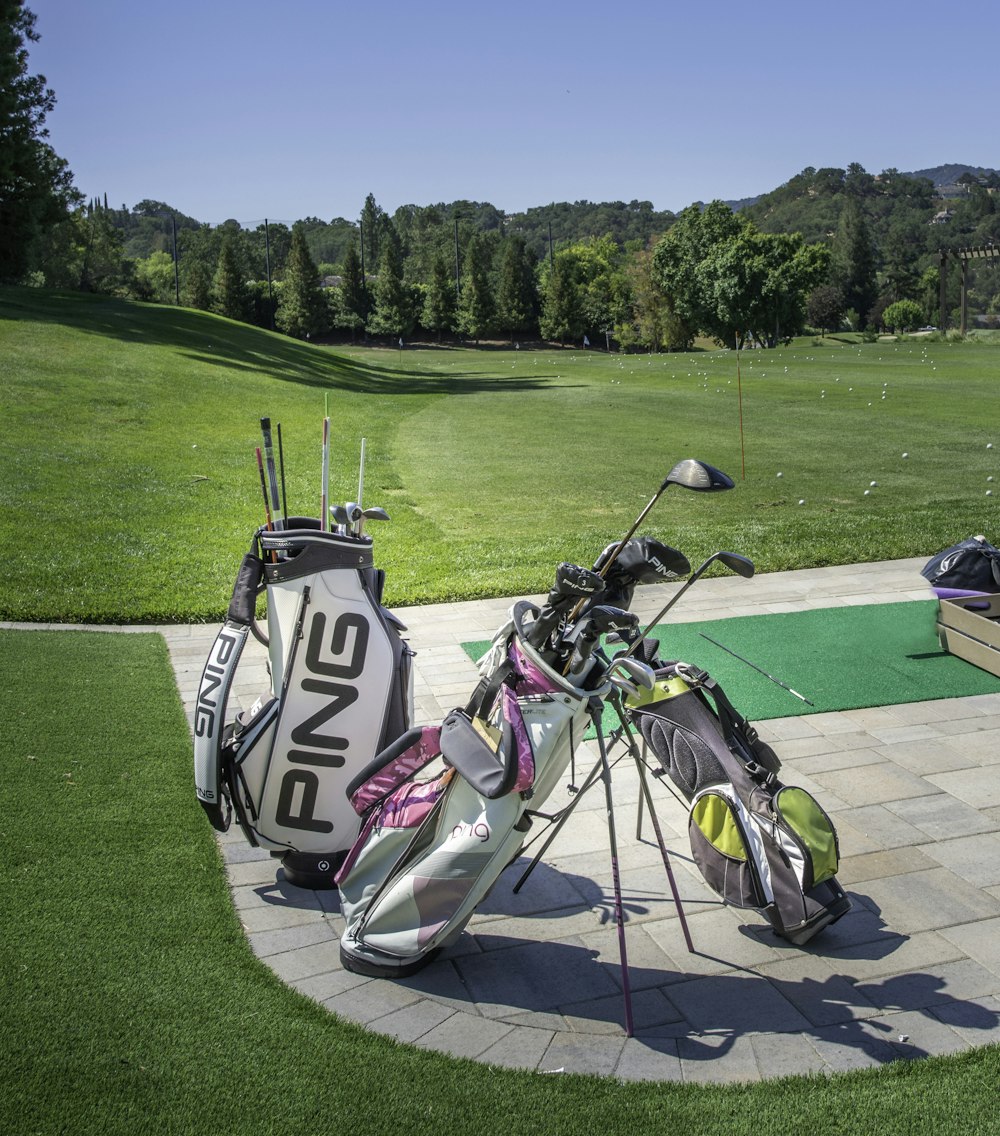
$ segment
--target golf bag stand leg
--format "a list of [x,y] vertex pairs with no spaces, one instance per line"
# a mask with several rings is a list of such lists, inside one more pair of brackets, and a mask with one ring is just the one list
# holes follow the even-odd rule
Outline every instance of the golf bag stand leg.
[[630,737],[630,742],[639,778],[640,792],[638,803],[637,840],[641,840],[642,809],[644,800],[652,823],[657,842],[687,948],[691,954],[695,951],[670,861],[646,778],[646,766],[633,741]]
[[633,1016],[624,923],[624,913],[622,900],[612,793],[611,773],[602,726],[602,702],[596,698],[591,701],[590,711],[597,734],[597,740],[600,753],[600,776],[604,784],[607,816],[614,900],[623,988],[625,1028],[626,1037],[632,1037],[634,1033]]

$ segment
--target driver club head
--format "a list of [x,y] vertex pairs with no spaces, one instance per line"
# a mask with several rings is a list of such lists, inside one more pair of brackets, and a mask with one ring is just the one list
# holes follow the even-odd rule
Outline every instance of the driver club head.
[[735,483],[727,474],[708,464],[697,459],[690,458],[682,460],[675,465],[664,480],[662,489],[671,483],[695,491],[706,492],[715,492],[734,488]]

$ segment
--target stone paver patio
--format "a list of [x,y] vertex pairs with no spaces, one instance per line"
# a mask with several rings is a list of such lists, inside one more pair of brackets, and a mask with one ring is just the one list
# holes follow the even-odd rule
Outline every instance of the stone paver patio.
[[[832,815],[841,838],[841,881],[853,899],[853,911],[800,950],[775,937],[757,916],[722,906],[689,860],[684,809],[660,783],[652,788],[697,952],[687,951],[652,832],[634,835],[638,780],[631,762],[615,766],[614,789],[636,1035],[626,1039],[603,792],[588,793],[525,887],[514,896],[517,865],[507,870],[458,942],[417,976],[397,982],[361,978],[340,968],[338,893],[302,891],[285,883],[277,859],[248,846],[236,830],[220,839],[234,900],[253,950],[284,981],[346,1018],[404,1041],[502,1066],[604,1074],[619,1078],[713,1082],[851,1069],[1000,1041],[1000,694],[765,721],[758,728],[784,761],[784,780],[811,790]],[[916,560],[702,581],[671,614],[676,621],[928,598]],[[416,723],[433,722],[467,698],[477,674],[460,643],[489,637],[506,616],[510,599],[398,609],[416,651]],[[216,627],[163,627],[188,712]],[[263,650],[240,666],[238,700],[248,705],[268,685]],[[666,589],[638,588],[633,608],[645,619],[663,605]],[[577,780],[590,764],[581,752]]]

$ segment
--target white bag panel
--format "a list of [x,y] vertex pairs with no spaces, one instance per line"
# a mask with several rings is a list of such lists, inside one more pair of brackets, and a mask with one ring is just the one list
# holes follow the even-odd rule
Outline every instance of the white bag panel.
[[[273,679],[279,692],[288,678],[260,800],[259,831],[269,840],[300,852],[328,854],[349,848],[359,832],[359,820],[346,797],[345,788],[377,751],[395,674],[392,642],[354,571],[321,573],[267,589],[281,637],[271,638]],[[293,637],[305,586],[311,590],[303,612],[301,640]],[[282,659],[276,672],[274,658]]]

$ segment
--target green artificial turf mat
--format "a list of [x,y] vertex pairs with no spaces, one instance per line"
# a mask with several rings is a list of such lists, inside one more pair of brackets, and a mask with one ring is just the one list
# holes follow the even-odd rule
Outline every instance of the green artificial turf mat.
[[[690,662],[708,671],[723,686],[734,705],[750,720],[871,707],[1000,692],[999,678],[941,650],[935,629],[937,600],[930,600],[810,610],[657,626],[652,633],[661,643],[661,658]],[[809,699],[809,705],[706,639],[707,635]],[[462,644],[471,658],[478,658],[490,644],[480,641]]]

